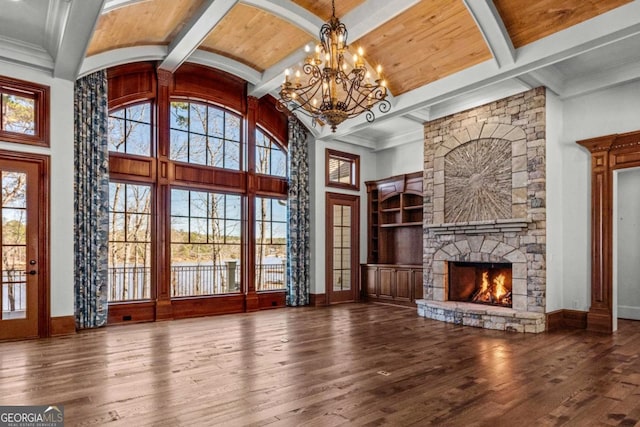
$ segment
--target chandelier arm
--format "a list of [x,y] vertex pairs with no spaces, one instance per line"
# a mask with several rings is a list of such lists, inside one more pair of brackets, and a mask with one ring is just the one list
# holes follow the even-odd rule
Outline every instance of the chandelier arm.
[[309,55],[302,66],[304,77],[302,83],[300,71],[296,71],[294,81],[290,81],[289,73],[287,69],[285,81],[281,86],[279,104],[293,112],[299,112],[314,119],[313,124],[317,122],[329,124],[334,133],[337,126],[345,120],[363,114],[370,123],[376,118],[371,108],[377,105],[379,110],[384,113],[390,110],[391,105],[387,98],[387,87],[377,79],[373,85],[367,77],[368,73],[361,56],[354,55],[354,63],[349,72],[343,55],[348,51],[348,32],[346,27],[335,15],[335,0],[332,0],[332,17],[319,29],[320,44],[316,47],[315,54]]

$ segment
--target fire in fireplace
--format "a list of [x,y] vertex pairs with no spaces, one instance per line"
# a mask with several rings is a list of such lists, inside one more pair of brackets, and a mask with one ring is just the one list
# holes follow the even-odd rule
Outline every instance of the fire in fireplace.
[[449,261],[448,282],[448,298],[452,301],[459,301],[508,307],[512,307],[512,269],[511,264],[507,263],[450,262]]

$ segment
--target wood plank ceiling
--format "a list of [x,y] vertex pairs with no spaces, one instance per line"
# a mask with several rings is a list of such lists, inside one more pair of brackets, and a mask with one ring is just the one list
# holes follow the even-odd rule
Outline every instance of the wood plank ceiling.
[[515,48],[518,48],[575,25],[632,1],[633,0],[564,0],[560,2],[556,0],[538,0],[534,1],[520,0],[493,0],[496,7],[503,21]]
[[[430,0],[419,2],[376,28],[372,29],[357,41],[349,40],[353,48],[364,47],[366,60],[373,66],[381,64],[392,93],[397,96],[491,59],[491,52],[479,28],[462,0]],[[221,55],[246,65],[262,73],[317,39],[317,34],[311,34],[296,24],[295,19],[288,19],[239,1],[231,9],[200,44],[199,49]],[[105,13],[99,19],[96,30],[89,46],[87,56],[125,47],[149,45],[169,45],[205,4],[205,0],[147,0],[132,3]],[[515,48],[523,46],[628,3],[633,0],[537,0],[493,0]],[[331,0],[294,0],[292,2],[314,14],[324,23],[331,15]],[[336,16],[342,18],[363,4],[365,0],[343,0],[336,3]]]
[[116,9],[101,16],[99,20],[93,37],[87,52],[88,56],[115,49],[143,45],[168,45],[200,8],[205,0],[154,0],[134,3],[129,6]]
[[257,8],[239,3],[235,6],[229,12],[213,30],[201,45],[202,49],[229,57],[256,69],[261,72],[275,64],[298,49],[303,49],[304,45],[312,41],[314,37],[286,21]]

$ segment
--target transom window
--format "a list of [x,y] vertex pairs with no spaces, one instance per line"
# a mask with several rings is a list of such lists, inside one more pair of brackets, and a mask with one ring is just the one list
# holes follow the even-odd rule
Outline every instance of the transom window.
[[193,191],[173,188],[171,194],[171,296],[176,297],[219,294],[236,292],[240,291],[239,261],[241,256],[241,195],[224,194],[202,191]]
[[359,190],[359,163],[360,157],[354,154],[342,152],[330,149],[326,149],[326,185],[330,187],[334,187],[355,190]]
[[275,141],[259,129],[256,129],[256,173],[283,177],[287,177],[287,159],[286,154]]
[[109,138],[109,151],[136,155],[151,156],[151,107],[149,103],[144,103],[116,110],[109,115],[109,122],[108,126]]
[[0,140],[37,145],[49,146],[49,127],[46,120],[49,106],[49,88],[31,83],[0,76]]
[[285,288],[285,282],[287,223],[286,213],[287,201],[282,199],[256,197],[256,290],[272,290]]
[[175,101],[171,103],[170,144],[170,152],[169,156],[171,160],[236,170],[240,169],[242,164],[241,153],[241,118],[235,114],[218,107],[202,103]]

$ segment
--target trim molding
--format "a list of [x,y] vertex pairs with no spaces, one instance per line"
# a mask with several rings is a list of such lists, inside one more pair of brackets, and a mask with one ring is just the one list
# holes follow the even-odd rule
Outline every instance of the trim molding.
[[315,307],[328,306],[327,301],[326,294],[315,294],[311,293],[310,296],[310,306]]
[[591,268],[591,298],[587,321],[587,329],[591,331],[613,333],[613,219],[613,172],[617,170],[640,166],[640,130],[623,134],[616,134],[578,141],[576,143],[589,150],[591,157]]
[[72,315],[68,316],[51,317],[50,321],[50,336],[57,336],[74,334],[76,333],[75,320],[75,316]]
[[575,310],[562,309],[555,311],[546,314],[547,332],[570,329],[587,329],[587,312]]

